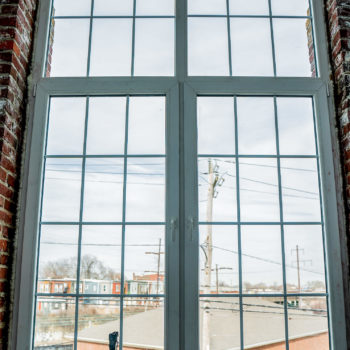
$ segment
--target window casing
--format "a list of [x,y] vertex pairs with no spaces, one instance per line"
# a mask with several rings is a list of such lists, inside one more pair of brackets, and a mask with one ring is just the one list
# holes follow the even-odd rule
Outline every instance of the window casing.
[[[30,349],[33,339],[34,290],[37,277],[36,267],[39,217],[41,198],[45,137],[50,98],[76,96],[86,97],[119,96],[164,96],[166,100],[166,171],[168,175],[166,179],[166,260],[165,313],[165,349],[199,349],[199,266],[198,204],[197,133],[197,98],[213,96],[231,97],[235,100],[246,97],[263,96],[272,98],[275,105],[278,98],[289,97],[307,97],[312,98],[317,131],[318,155],[321,182],[322,212],[324,216],[320,221],[325,228],[326,260],[328,291],[320,294],[328,298],[331,349],[346,348],[339,240],[330,125],[329,120],[329,105],[325,32],[321,5],[316,1],[312,1],[316,55],[318,59],[318,77],[305,78],[232,76],[228,77],[208,76],[188,76],[187,71],[187,56],[188,46],[187,37],[186,0],[177,0],[175,24],[175,77],[100,77],[40,78],[46,70],[43,65],[47,40],[40,40],[47,37],[49,21],[50,4],[40,1],[39,31],[35,52],[35,66],[40,66],[34,87],[35,95],[35,108],[31,133],[30,162],[26,170],[29,181],[26,191],[27,205],[23,208],[21,217],[24,235],[22,263],[20,267],[21,275],[16,343],[18,348]],[[239,293],[240,313],[243,313],[243,298],[248,297],[243,293],[241,279]],[[284,299],[284,306],[289,297],[284,286],[283,293],[276,293]],[[33,291],[29,300],[24,291]],[[82,293],[83,288],[80,283],[76,293]],[[241,333],[240,345],[244,346],[244,337]],[[233,158],[238,159],[238,153],[234,151]],[[279,227],[283,227],[283,221],[280,217]],[[237,216],[238,227],[242,224]],[[279,197],[279,208],[283,206]],[[273,68],[276,74],[276,63]],[[277,153],[276,159],[280,161]]]

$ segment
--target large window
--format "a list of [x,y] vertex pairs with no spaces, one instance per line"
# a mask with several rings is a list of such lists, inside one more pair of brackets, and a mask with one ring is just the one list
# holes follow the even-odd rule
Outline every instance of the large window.
[[30,135],[27,202],[23,215],[24,241],[17,345],[19,349],[56,350],[125,349],[207,350],[258,349],[303,349],[336,350],[345,348],[343,301],[335,192],[327,91],[327,66],[322,9],[318,1],[298,0],[214,0],[55,0],[40,2],[39,29],[34,62],[41,67],[35,88],[35,108]]

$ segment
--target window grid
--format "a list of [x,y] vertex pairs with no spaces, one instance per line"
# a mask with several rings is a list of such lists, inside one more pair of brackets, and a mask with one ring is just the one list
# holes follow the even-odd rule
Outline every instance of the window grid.
[[[52,29],[54,19],[89,19],[89,33],[87,59],[87,69],[86,76],[89,77],[90,76],[91,56],[93,24],[94,19],[132,19],[132,34],[131,57],[131,61],[130,76],[133,77],[134,75],[135,59],[135,47],[136,19],[173,19],[175,22],[175,15],[171,16],[172,15],[136,15],[137,0],[133,0],[133,15],[128,15],[102,16],[98,16],[94,15],[94,4],[95,0],[91,0],[91,11],[89,16],[57,16],[53,15],[54,1],[51,1],[51,14],[50,29],[49,34]],[[47,71],[48,63],[48,57],[49,47],[47,47],[46,62],[45,67],[46,67],[45,71]]]
[[[237,221],[198,221],[199,226],[231,226],[233,225],[237,227],[238,250],[238,259],[239,289],[238,293],[221,293],[199,294],[199,300],[205,302],[213,299],[211,298],[238,298],[239,302],[240,338],[241,350],[245,349],[244,338],[244,298],[251,298],[262,297],[266,298],[283,297],[283,309],[285,329],[285,342],[286,350],[289,350],[289,335],[288,316],[291,312],[288,303],[288,299],[292,297],[298,298],[303,297],[326,297],[327,310],[318,310],[327,312],[328,329],[330,331],[329,300],[326,263],[325,236],[320,171],[317,129],[314,101],[313,97],[309,97],[312,102],[312,111],[313,131],[315,143],[315,155],[281,155],[280,150],[277,97],[282,97],[278,95],[271,95],[273,102],[276,154],[272,155],[242,155],[239,151],[239,136],[237,100],[242,95],[233,95],[233,102],[234,104],[235,154],[197,154],[198,160],[206,158],[210,158],[214,160],[218,158],[235,158],[236,172],[236,187]],[[281,259],[283,282],[283,293],[243,293],[243,287],[242,250],[242,237],[241,226],[269,226],[271,225],[280,226],[282,261]],[[300,291],[297,293],[290,293],[287,289],[286,258],[284,236],[285,238],[284,226],[302,226],[300,225],[316,226],[320,226],[322,230],[322,241],[324,260],[324,278],[326,290],[321,293],[315,292],[305,293]],[[278,221],[266,222],[252,221],[247,222],[241,221],[240,184],[240,158],[261,158],[277,159],[278,189],[279,214],[280,220]],[[283,158],[288,159],[315,159],[317,163],[317,174],[319,195],[320,215],[320,221],[293,221],[285,222],[283,216],[283,190],[281,168],[282,170],[281,161]],[[331,348],[331,334],[328,335],[330,350]],[[210,96],[215,95],[197,95],[197,97]],[[213,302],[220,302],[217,299]],[[249,97],[249,95],[244,95],[244,97]],[[292,96],[283,96],[288,98]]]
[[[249,86],[252,92],[261,94],[285,93],[291,96],[297,91],[296,93],[305,96],[311,96],[316,98],[317,112],[321,126],[325,127],[325,131],[319,130],[320,137],[325,138],[327,146],[329,143],[328,137],[329,127],[324,121],[324,117],[328,117],[327,108],[326,86],[327,82],[327,66],[325,57],[326,57],[325,39],[322,41],[319,37],[324,38],[323,31],[324,24],[322,21],[322,12],[321,7],[318,6],[315,1],[311,0],[311,1],[315,7],[315,19],[310,16],[305,17],[316,22],[316,28],[312,27],[313,35],[315,30],[318,44],[315,48],[319,54],[321,52],[319,57],[320,61],[320,69],[321,79],[314,79],[314,81],[320,83],[321,86],[316,87],[316,84],[312,84],[312,80],[310,78],[298,80],[299,87],[294,80],[282,78],[276,79],[276,84],[270,79],[265,79],[263,84],[261,84],[262,80],[256,79],[257,86],[254,86],[253,80],[237,80],[233,79],[231,88],[233,91],[230,90],[224,80],[222,81],[223,85],[219,85],[221,84],[219,80],[213,80],[214,84],[210,84],[210,79],[203,81],[205,87],[199,86],[198,84],[199,80],[189,78],[186,73],[187,67],[187,55],[183,55],[183,57],[177,53],[176,58],[176,66],[178,74],[176,78],[181,90],[184,78],[185,84],[189,84],[194,89],[198,89],[202,92],[210,89],[213,94],[216,90],[212,87],[216,85],[220,92],[224,94],[242,93],[242,91],[237,88],[237,82],[243,83],[243,93],[247,93],[247,86]],[[72,94],[73,97],[78,92],[81,96],[82,92],[86,94],[94,93],[101,94],[105,94],[116,93],[111,87],[110,81],[106,86],[102,88],[97,84],[94,88],[93,84],[88,87],[82,87],[78,81],[72,81],[77,84],[71,85],[72,80],[68,80],[64,79],[60,80],[43,79],[43,81],[39,81],[37,95],[38,95],[37,99],[45,104],[46,94],[61,94],[64,89],[63,95]],[[177,49],[181,48],[184,53],[186,50],[186,44],[187,40],[186,35],[186,18],[181,18],[176,20],[177,30],[176,29],[177,37],[176,45]],[[330,297],[332,304],[331,314],[342,326],[344,322],[342,312],[336,304],[336,296],[340,296],[342,302],[342,293],[337,290],[331,289],[330,292]],[[326,185],[330,184],[332,193],[325,192],[326,199],[324,204],[330,214],[330,219],[329,221],[327,215],[327,231],[329,231],[329,222],[334,222],[336,218],[336,213],[328,203],[330,198],[331,204],[334,199],[333,197],[334,185],[333,180],[323,179]],[[333,349],[336,344],[345,344],[343,330],[337,329],[332,322],[332,328],[328,328],[331,332],[330,337],[333,336],[332,342]],[[322,156],[323,172],[326,167],[332,174],[332,168],[329,161],[331,154],[327,149],[322,149]],[[44,56],[45,47],[39,43],[39,44],[36,50],[36,62],[39,62],[42,68],[42,62],[45,62],[45,54]],[[337,275],[336,279],[331,278],[332,286],[341,281],[335,268],[338,267],[339,260],[335,263],[329,260],[330,268],[330,273]],[[125,93],[123,92],[133,93],[133,90],[128,86],[125,87],[126,90],[121,92],[121,90],[118,84],[122,84],[126,82],[127,78],[123,81],[117,78],[115,80],[117,92]],[[42,17],[40,19],[42,29],[41,32],[39,26],[39,37],[43,38],[49,31],[47,29],[47,23],[43,23]],[[99,225],[103,223],[87,222],[82,223],[76,222],[59,222],[59,224],[66,225],[74,224],[75,225]],[[21,302],[21,306],[24,306],[19,313],[25,316],[31,312],[31,306],[26,305],[26,303]],[[185,0],[176,0],[176,7],[185,13]],[[312,225],[321,224],[318,222],[296,223],[292,222],[283,222],[284,226],[298,224],[303,225]],[[338,240],[334,246],[330,241],[329,234],[327,234],[327,241],[331,248],[335,247],[337,259],[339,258],[337,248]],[[29,338],[27,329],[24,329],[25,334],[24,341],[19,338],[18,341],[19,344],[25,344],[25,341]],[[227,225],[231,224],[238,225],[238,222],[215,222],[215,225]],[[151,89],[154,91],[159,91],[159,89],[154,87],[154,85],[157,79],[148,81],[150,82]],[[41,11],[45,14],[49,12],[47,6],[41,2],[42,7]],[[31,255],[24,253],[24,261],[27,262],[31,260]],[[34,170],[32,168],[27,171],[31,174],[37,174],[40,178],[39,171]],[[33,234],[29,231],[29,243],[32,238],[34,243],[36,239],[36,231],[35,234],[35,239]],[[36,225],[26,218],[26,226],[33,227]],[[261,223],[240,222],[241,225],[252,225],[259,224]],[[37,105],[36,112],[41,114],[45,108],[39,108]],[[28,268],[21,268],[25,271],[32,273],[31,268],[28,263]],[[41,150],[40,151],[35,143],[32,149],[37,150],[37,154],[40,154]],[[28,282],[24,280],[23,285],[31,287],[31,281]],[[140,81],[140,90],[144,89],[145,85],[144,82]],[[272,222],[271,225],[281,225],[282,222]],[[57,156],[57,158],[71,158],[70,156]],[[308,294],[304,296],[321,296],[318,294]],[[52,222],[42,222],[42,224],[48,224],[46,225],[55,224]],[[235,157],[244,158],[248,158],[252,156],[237,156]],[[158,79],[157,84],[162,85],[163,81]],[[34,130],[34,134],[40,137],[40,133]],[[137,225],[142,223],[135,223],[131,222],[126,224]],[[242,294],[242,297],[249,297],[250,295]],[[35,197],[31,192],[29,194],[31,198]],[[101,80],[96,79],[96,82],[101,84]],[[289,293],[288,296],[296,296],[295,294]],[[51,155],[43,158],[56,157]],[[200,224],[209,224],[205,222],[200,222]],[[24,239],[28,244],[28,237]],[[298,156],[287,156],[293,158],[298,157]],[[36,296],[41,296],[41,293],[37,293]],[[86,158],[95,157],[87,155]],[[115,224],[122,224],[122,222],[116,222]],[[134,82],[130,80],[130,84],[134,84]],[[186,270],[182,273],[186,276]],[[116,155],[116,157],[122,157],[124,156]],[[43,292],[44,297],[48,295]],[[242,16],[245,17],[255,17],[253,16]],[[223,155],[223,157],[227,157],[229,155]],[[320,192],[320,200],[321,198],[322,192]],[[294,16],[289,16],[287,17],[294,18]],[[68,16],[61,16],[64,17],[71,18]],[[284,16],[275,16],[279,18]],[[276,296],[281,296],[280,294],[276,294]],[[298,18],[303,18],[299,16],[296,16]],[[180,112],[181,119],[183,117]],[[72,158],[80,158],[74,156]],[[267,156],[264,158],[268,158],[271,156]],[[274,296],[272,293],[268,295]],[[338,309],[338,313],[334,312]],[[171,345],[170,349],[174,349]],[[309,11],[312,11],[311,6]],[[77,18],[77,16],[70,16],[73,17]],[[85,17],[90,19],[90,16]],[[33,90],[36,91],[36,86]],[[315,108],[313,113],[316,113]],[[32,155],[35,155],[32,150]],[[106,224],[112,224],[114,223],[105,223]],[[153,223],[156,224],[163,224],[161,223]],[[31,179],[36,178],[32,176]],[[29,211],[27,207],[26,212]],[[326,294],[328,296],[328,289]],[[298,295],[303,296],[303,294],[299,294]],[[44,17],[48,19],[48,16]],[[45,72],[41,72],[42,75]],[[320,110],[320,106],[323,108]],[[97,159],[100,156],[96,156]],[[304,156],[300,157],[304,159]],[[310,158],[307,155],[306,158]],[[325,187],[323,183],[322,187]],[[188,213],[186,210],[186,216]],[[147,224],[146,222],[141,224]],[[267,222],[262,224],[268,224]],[[321,294],[322,297],[325,294]],[[253,296],[259,296],[258,294]],[[280,157],[282,160],[283,156]],[[336,221],[335,226],[337,227]],[[110,157],[111,155],[106,156]],[[40,124],[38,122],[34,122]],[[317,70],[317,63],[316,68]]]
[[[123,154],[109,155],[91,155],[87,154],[87,145],[89,116],[90,96],[85,97],[84,135],[83,140],[83,149],[81,155],[58,155],[60,154],[46,155],[47,151],[50,117],[48,120],[45,135],[45,148],[43,160],[42,181],[42,188],[44,189],[46,164],[47,159],[81,159],[81,177],[79,221],[40,221],[38,250],[36,268],[35,306],[41,297],[49,299],[57,297],[67,298],[67,300],[74,300],[75,310],[73,318],[74,324],[74,349],[77,349],[80,308],[84,299],[92,298],[97,300],[99,298],[111,298],[115,300],[119,300],[119,348],[123,348],[124,301],[129,299],[142,300],[152,300],[156,299],[162,304],[165,299],[165,293],[151,294],[145,294],[125,293],[125,231],[127,226],[165,226],[165,222],[138,221],[134,222],[126,222],[126,200],[128,169],[127,171],[128,158],[155,158],[166,159],[166,154],[139,154],[128,154],[129,119],[130,99],[130,95],[125,95],[126,99],[125,118],[125,129],[124,150]],[[84,226],[122,226],[122,240],[120,246],[121,250],[120,285],[120,290],[119,294],[86,293],[83,289],[80,292],[81,276],[82,239]],[[39,265],[41,233],[41,229],[43,225],[78,226],[79,230],[77,246],[78,247],[77,258],[77,265],[75,281],[75,293],[61,293],[53,292],[43,293],[38,291],[39,273]],[[123,190],[122,221],[118,222],[108,221],[84,221],[83,217],[84,209],[84,204],[86,163],[87,159],[99,159],[102,158],[123,158]],[[44,190],[43,190],[41,191],[40,218],[42,218]],[[35,311],[35,316],[33,322],[33,333],[35,330],[37,314]],[[32,347],[34,348],[35,335],[32,339]],[[154,95],[143,95],[141,96],[153,97]],[[157,96],[166,97],[163,95],[157,95]],[[50,112],[50,102],[48,109]]]

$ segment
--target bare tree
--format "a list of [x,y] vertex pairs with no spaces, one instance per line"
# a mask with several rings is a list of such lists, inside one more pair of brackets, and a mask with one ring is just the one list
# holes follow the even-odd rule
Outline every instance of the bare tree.
[[[81,267],[80,274],[81,278],[86,279],[101,279],[116,280],[120,279],[120,274],[113,269],[104,265],[96,256],[90,255],[85,255],[81,257],[80,269]],[[50,278],[54,279],[65,278],[74,278],[76,275],[77,267],[77,263],[76,258],[72,258],[68,259],[61,259],[53,261],[50,261],[43,265],[39,272],[40,278]]]

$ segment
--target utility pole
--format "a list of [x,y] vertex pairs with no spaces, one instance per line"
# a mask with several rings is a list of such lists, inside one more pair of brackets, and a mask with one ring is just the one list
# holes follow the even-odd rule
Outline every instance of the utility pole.
[[[156,294],[160,293],[159,292],[160,273],[160,265],[161,259],[160,261],[161,254],[163,254],[165,253],[161,251],[161,244],[162,240],[161,238],[159,239],[158,252],[145,252],[145,254],[151,254],[156,255],[158,256],[157,269],[156,274],[157,272],[157,279],[156,290]],[[147,271],[150,272],[154,272],[152,271]]]
[[[207,234],[204,246],[205,246],[206,262],[204,270],[205,271],[204,282],[204,294],[210,294],[211,281],[212,261],[212,225],[208,224],[207,227]],[[215,188],[218,181],[218,173],[214,174],[213,164],[211,158],[208,161],[208,182],[207,205],[207,221],[208,223],[212,222],[213,205],[213,201],[215,192]],[[202,337],[202,350],[210,350],[210,303],[207,299],[204,304],[203,317],[203,321],[202,328],[203,326]]]
[[[297,278],[298,288],[298,292],[301,293],[301,288],[300,269],[300,263],[313,262],[310,260],[300,260],[300,251],[305,251],[302,249],[300,249],[299,244],[298,246],[297,244],[295,249],[292,249],[291,253],[296,252],[296,256],[297,272]],[[298,297],[298,308],[300,305],[301,299],[302,298]]]

